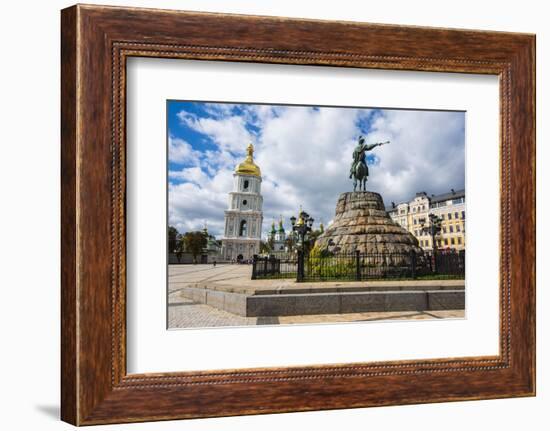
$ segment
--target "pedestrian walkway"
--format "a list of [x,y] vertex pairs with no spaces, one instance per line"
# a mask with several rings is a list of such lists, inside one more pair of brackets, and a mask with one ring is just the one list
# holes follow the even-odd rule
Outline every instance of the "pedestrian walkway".
[[301,290],[314,289],[328,289],[352,287],[357,288],[365,287],[374,288],[413,288],[417,286],[436,288],[442,286],[450,288],[464,288],[464,280],[403,280],[371,281],[338,281],[316,282],[303,282],[299,283],[294,279],[269,279],[251,280],[252,266],[243,264],[226,264],[217,266],[209,265],[169,265],[169,291],[173,292],[184,287],[206,287],[210,289],[221,290],[239,293],[251,293],[265,291],[297,289]]
[[[454,310],[391,312],[377,312],[313,315],[269,317],[243,317],[203,304],[194,302],[183,296],[182,291],[184,287],[194,286],[202,284],[210,286],[214,285],[233,291],[249,292],[256,289],[293,288],[306,288],[310,284],[318,288],[324,285],[328,287],[345,286],[350,282],[337,283],[297,283],[292,280],[251,280],[251,266],[234,264],[219,264],[215,267],[211,265],[169,265],[169,282],[168,286],[169,294],[168,321],[170,329],[193,328],[249,326],[265,325],[329,323],[361,322],[391,320],[414,320],[460,318],[464,318],[464,310]],[[400,283],[395,281],[385,283]]]

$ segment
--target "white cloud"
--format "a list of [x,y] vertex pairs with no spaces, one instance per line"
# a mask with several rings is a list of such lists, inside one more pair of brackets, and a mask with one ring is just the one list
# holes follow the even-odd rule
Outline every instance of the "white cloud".
[[168,140],[169,160],[172,162],[179,164],[191,164],[195,165],[199,163],[200,158],[201,154],[199,151],[195,151],[189,143],[182,139],[169,136]]
[[391,140],[391,144],[376,149],[375,151],[380,160],[378,165],[371,167],[370,187],[381,192],[387,203],[407,200],[417,192],[440,193],[464,186],[465,171],[464,148],[464,112],[401,111],[384,111],[384,115],[377,118],[368,137],[371,141]]
[[208,177],[200,167],[192,167],[188,168],[185,168],[178,171],[169,171],[169,178],[173,179],[195,183],[197,185],[206,184],[208,180]]
[[176,184],[169,184],[169,199],[168,206],[169,224],[176,227],[181,232],[199,230],[203,228],[206,220],[210,232],[217,235],[223,232],[223,213],[227,206],[227,192],[232,186],[232,172],[222,171],[212,178],[196,172],[196,168],[190,168],[176,173],[191,182]]
[[241,151],[244,143],[255,141],[255,137],[247,130],[245,119],[241,116],[230,116],[219,119],[207,117],[208,118],[201,117],[182,111],[176,115],[181,122],[197,132],[208,135],[213,142],[219,146],[220,150],[226,151],[237,152]]
[[[317,221],[322,221],[327,225],[334,215],[336,201],[340,193],[353,190],[352,181],[348,178],[353,148],[356,144],[357,136],[367,131],[359,125],[372,120],[370,133],[366,136],[369,143],[391,140],[391,144],[376,148],[372,153],[378,162],[369,167],[370,175],[367,189],[381,193],[386,204],[410,199],[416,192],[439,193],[464,186],[464,113],[388,110],[381,111],[333,108],[313,108],[260,105],[250,105],[238,110],[209,106],[212,117],[204,118],[182,113],[179,119],[196,131],[205,134],[217,145],[217,151],[206,151],[201,163],[202,168],[185,169],[170,173],[172,178],[191,182],[170,186],[170,222],[183,231],[202,227],[206,218],[211,233],[223,234],[223,212],[227,205],[227,194],[232,188],[232,176],[235,165],[244,158],[245,148],[252,139],[256,143],[255,161],[261,168],[263,177],[262,192],[264,199],[264,232],[270,229],[271,222],[282,214],[288,229],[288,217],[296,214],[301,204]],[[258,134],[250,132],[246,125],[260,129]]]

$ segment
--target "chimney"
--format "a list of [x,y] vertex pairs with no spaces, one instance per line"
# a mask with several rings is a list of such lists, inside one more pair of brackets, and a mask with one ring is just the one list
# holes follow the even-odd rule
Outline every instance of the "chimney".
[[454,195],[455,194],[455,190],[453,189],[451,189],[451,193]]

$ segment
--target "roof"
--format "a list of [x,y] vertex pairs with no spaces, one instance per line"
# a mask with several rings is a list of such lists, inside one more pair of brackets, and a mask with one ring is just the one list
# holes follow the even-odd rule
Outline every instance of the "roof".
[[[451,188],[451,191],[443,194],[427,196],[426,192],[420,192],[416,193],[415,197],[425,196],[430,199],[430,203],[434,203],[443,202],[449,200],[465,197],[465,189],[455,190]],[[390,212],[397,211],[399,205],[408,204],[412,201],[407,201],[398,203],[393,206],[393,201],[391,206],[385,206],[385,211],[389,213]]]
[[459,190],[453,190],[450,192],[438,195],[432,195],[430,198],[431,202],[434,203],[465,197],[465,191],[466,190],[463,189]]
[[261,172],[259,167],[255,164],[253,160],[253,156],[254,148],[252,144],[250,143],[247,148],[247,155],[244,161],[237,165],[235,172],[236,174],[249,175],[261,177]]

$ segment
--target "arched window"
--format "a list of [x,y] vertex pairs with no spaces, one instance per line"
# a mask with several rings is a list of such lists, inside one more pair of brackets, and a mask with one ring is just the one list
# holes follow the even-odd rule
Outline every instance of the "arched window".
[[240,224],[239,235],[240,236],[247,236],[247,224],[246,220],[242,220]]
[[249,180],[244,180],[243,187],[244,190],[247,190],[249,186]]

